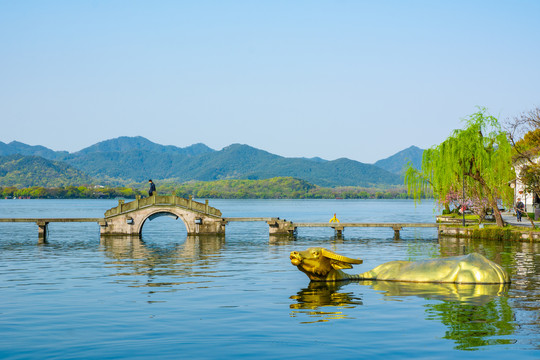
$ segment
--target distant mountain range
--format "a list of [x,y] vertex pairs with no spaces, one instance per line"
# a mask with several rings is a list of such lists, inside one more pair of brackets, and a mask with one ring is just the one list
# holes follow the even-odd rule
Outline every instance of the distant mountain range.
[[276,177],[295,177],[323,187],[350,186],[373,187],[385,187],[403,184],[402,169],[409,160],[416,166],[420,163],[423,150],[413,146],[374,164],[367,164],[344,158],[330,161],[319,158],[286,158],[246,145],[234,144],[217,151],[203,144],[196,144],[183,148],[156,144],[143,137],[120,137],[100,142],[77,152],[54,151],[42,146],[31,146],[15,141],[8,144],[0,142],[0,185],[29,186],[62,182],[66,184],[96,183],[123,184],[144,182],[150,179],[183,182],[192,180],[199,181],[207,181],[225,179],[264,179]]
[[424,150],[419,148],[415,146],[411,146],[385,159],[379,160],[373,164],[392,173],[402,175],[408,163],[410,162],[414,168],[419,169],[421,168],[422,156]]

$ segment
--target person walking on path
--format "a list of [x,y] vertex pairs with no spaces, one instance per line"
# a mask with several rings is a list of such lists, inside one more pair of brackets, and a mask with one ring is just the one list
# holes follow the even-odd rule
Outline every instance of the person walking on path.
[[337,220],[336,213],[334,213],[334,215],[329,221],[329,223],[338,223],[340,222],[338,218]]
[[521,198],[517,198],[518,202],[517,202],[515,207],[516,211],[517,221],[520,222],[522,217],[525,212],[524,208],[525,208],[524,204],[521,200]]
[[155,194],[156,192],[156,187],[152,180],[150,178],[149,183],[150,187],[148,192],[149,196],[151,196]]

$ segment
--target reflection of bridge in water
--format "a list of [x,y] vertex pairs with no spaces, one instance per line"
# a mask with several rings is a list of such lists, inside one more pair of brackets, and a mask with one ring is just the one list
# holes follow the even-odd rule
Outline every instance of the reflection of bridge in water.
[[195,276],[207,275],[218,271],[212,268],[221,258],[220,254],[225,243],[225,238],[219,235],[197,236],[187,236],[183,243],[166,243],[146,242],[141,236],[114,236],[100,237],[101,249],[108,259],[107,266],[112,269],[111,275],[115,277],[117,282],[129,282],[130,286],[141,287],[164,287],[174,291],[178,290],[177,285],[186,286],[198,283],[191,278]]
[[100,235],[105,236],[140,236],[145,222],[163,216],[167,216],[182,220],[187,230],[188,235],[224,235],[226,225],[230,222],[266,222],[269,227],[269,235],[274,236],[296,234],[298,228],[309,227],[328,227],[334,229],[337,235],[341,235],[345,227],[368,227],[391,228],[394,232],[394,238],[399,238],[400,231],[406,227],[438,228],[439,224],[435,223],[296,223],[277,217],[222,217],[221,211],[208,205],[208,200],[203,203],[194,201],[191,196],[187,199],[173,195],[154,195],[143,199],[139,196],[133,201],[127,203],[123,200],[119,200],[119,205],[106,211],[103,218],[1,218],[0,222],[35,222],[38,226],[38,239],[40,243],[46,242],[48,224],[52,222],[97,222],[100,226]]

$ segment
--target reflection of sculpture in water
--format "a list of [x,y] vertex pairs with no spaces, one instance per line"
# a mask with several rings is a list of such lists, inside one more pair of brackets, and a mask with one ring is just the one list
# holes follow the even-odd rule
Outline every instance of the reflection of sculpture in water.
[[[498,296],[494,300],[480,304],[468,302],[464,303],[452,301],[428,304],[426,307],[426,315],[428,319],[440,322],[448,328],[441,338],[452,340],[456,343],[455,348],[461,350],[475,350],[482,346],[491,345],[511,344],[515,341],[513,336],[506,337],[515,333],[516,329],[515,313],[506,296]],[[479,286],[495,286],[493,285],[476,285]]]
[[451,301],[458,301],[462,303],[477,305],[482,305],[491,301],[494,297],[506,294],[508,290],[508,284],[504,283],[498,284],[470,284],[448,283],[425,283],[392,281],[382,281],[364,280],[359,284],[370,285],[375,291],[380,291],[386,296],[392,297],[411,296],[415,296],[434,300]]
[[448,328],[441,337],[455,341],[457,349],[466,350],[471,350],[484,345],[503,344],[508,341],[502,336],[514,334],[515,330],[514,314],[506,296],[508,289],[508,284],[467,284],[445,283],[422,283],[391,281],[375,281],[371,280],[351,281],[346,280],[337,282],[310,282],[308,288],[302,290],[289,298],[296,301],[290,305],[292,317],[309,316],[310,320],[304,323],[323,322],[332,320],[352,318],[355,313],[352,309],[366,303],[357,295],[358,291],[344,291],[340,288],[347,285],[368,286],[380,293],[388,300],[397,299],[401,300],[405,297],[413,296],[429,300],[423,306],[426,310],[426,320],[433,320],[441,323]]
[[291,263],[304,273],[313,281],[371,280],[450,283],[477,283],[490,284],[509,283],[510,279],[505,270],[499,265],[476,253],[461,256],[417,261],[393,261],[380,265],[373,269],[362,274],[350,275],[340,270],[352,268],[352,264],[361,264],[362,260],[349,258],[335,253],[323,248],[311,248],[301,252],[293,251],[290,255]]
[[490,302],[494,297],[506,294],[508,290],[508,284],[466,284],[444,283],[422,283],[387,281],[362,280],[358,282],[345,280],[338,282],[310,282],[307,288],[290,297],[298,302],[289,306],[293,309],[316,309],[333,306],[345,308],[363,305],[363,301],[352,292],[339,292],[344,285],[356,283],[360,285],[369,286],[374,290],[380,292],[386,297],[393,298],[398,297],[413,296],[435,300],[454,302],[458,301],[462,303],[480,306]]
[[291,317],[301,313],[307,313],[310,317],[317,318],[316,322],[347,318],[347,314],[343,309],[350,308],[363,304],[361,298],[355,296],[353,292],[339,292],[340,288],[347,282],[310,282],[307,288],[300,291],[289,298],[298,301],[289,306],[292,310]]
[[338,283],[334,282],[310,282],[307,289],[303,289],[295,296],[289,297],[298,301],[298,304],[294,304],[289,307],[293,308],[316,309],[322,306],[337,306],[358,305],[362,305],[362,302],[360,298],[355,298],[352,292],[346,293],[342,293],[338,292],[344,284],[343,282]]

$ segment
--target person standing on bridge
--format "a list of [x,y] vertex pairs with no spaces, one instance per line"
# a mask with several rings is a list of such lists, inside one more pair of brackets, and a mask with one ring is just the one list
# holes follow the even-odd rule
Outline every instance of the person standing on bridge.
[[338,218],[337,220],[336,213],[334,213],[334,215],[329,221],[329,223],[338,223],[340,222]]
[[150,187],[148,192],[149,196],[151,196],[155,194],[156,192],[156,187],[152,180],[150,178],[149,183]]

